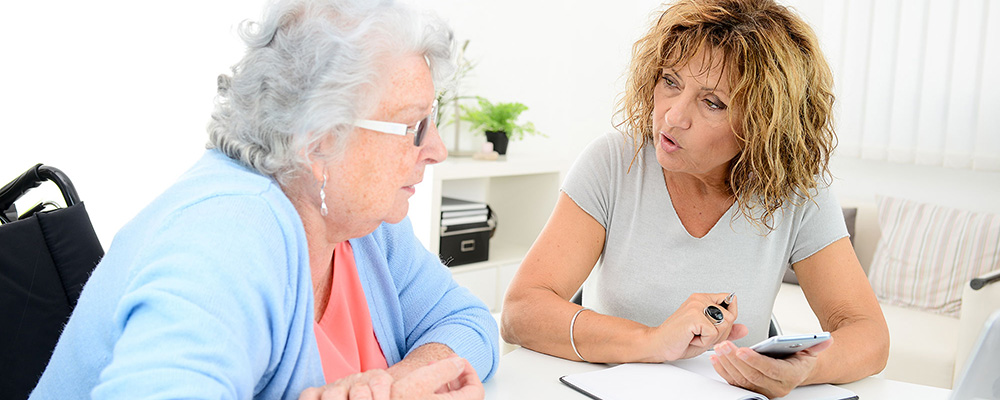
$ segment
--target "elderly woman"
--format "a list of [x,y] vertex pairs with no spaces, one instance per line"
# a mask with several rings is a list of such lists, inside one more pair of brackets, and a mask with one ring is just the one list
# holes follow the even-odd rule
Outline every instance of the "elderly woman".
[[[881,311],[850,244],[840,208],[824,180],[835,138],[831,125],[832,78],[812,30],[795,14],[769,0],[682,0],[668,8],[644,37],[635,44],[626,91],[620,103],[618,126],[631,141],[613,133],[596,139],[584,152],[568,174],[553,214],[522,264],[507,293],[503,308],[502,333],[506,341],[565,358],[599,363],[658,362],[692,357],[714,347],[714,368],[730,383],[777,397],[800,385],[823,382],[850,382],[882,370],[887,359],[888,333]],[[821,325],[836,339],[783,360],[768,358],[743,347],[767,338],[770,312],[784,271],[791,264]],[[589,276],[584,309],[568,301]]]
[[481,381],[492,375],[498,364],[497,326],[485,306],[467,290],[458,286],[436,256],[420,246],[406,217],[408,201],[426,166],[444,160],[446,152],[433,122],[435,90],[432,74],[446,73],[453,35],[436,19],[394,4],[355,0],[288,0],[273,4],[260,24],[244,24],[241,34],[249,47],[230,77],[220,76],[218,102],[210,124],[209,150],[191,169],[120,231],[89,281],[31,398],[189,398],[274,399],[318,396],[323,390],[308,388],[336,382],[325,389],[341,396],[415,398],[449,390],[455,398],[482,398]]

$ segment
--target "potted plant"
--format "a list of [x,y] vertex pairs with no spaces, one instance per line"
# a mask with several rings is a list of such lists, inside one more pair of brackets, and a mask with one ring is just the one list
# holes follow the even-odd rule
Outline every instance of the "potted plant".
[[463,112],[459,118],[470,123],[472,129],[484,132],[489,142],[493,143],[494,149],[498,154],[505,155],[508,139],[518,140],[522,139],[527,135],[535,135],[546,136],[536,130],[532,122],[518,123],[517,121],[521,113],[529,109],[524,104],[517,102],[495,104],[484,98],[478,97],[478,107],[461,106]]

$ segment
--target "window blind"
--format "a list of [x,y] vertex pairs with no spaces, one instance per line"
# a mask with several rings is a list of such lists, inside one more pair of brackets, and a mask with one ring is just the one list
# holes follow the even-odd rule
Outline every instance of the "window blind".
[[839,140],[838,155],[855,158],[992,171],[1000,171],[1000,0],[827,0],[822,2],[821,19],[817,33],[834,73],[837,99],[835,125]]

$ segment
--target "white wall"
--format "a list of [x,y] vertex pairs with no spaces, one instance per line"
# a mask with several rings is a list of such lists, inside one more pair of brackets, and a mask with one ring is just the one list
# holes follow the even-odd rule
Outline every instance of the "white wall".
[[[217,76],[240,58],[242,48],[232,29],[240,20],[257,18],[264,0],[173,1],[156,3],[115,0],[84,2],[62,0],[51,2],[15,2],[5,6],[0,31],[6,42],[0,71],[4,84],[0,96],[0,181],[7,181],[38,161],[61,168],[73,179],[90,212],[102,243],[109,246],[113,233],[198,158],[204,146]],[[479,63],[468,80],[465,93],[483,95],[495,101],[521,101],[531,108],[524,116],[550,137],[512,143],[509,151],[572,160],[591,139],[612,129],[610,119],[632,44],[647,27],[658,0],[583,1],[557,0],[536,1],[412,0],[436,10],[451,22],[459,41],[470,39],[469,57]],[[880,190],[937,202],[1000,211],[1000,174],[836,159],[834,172],[839,179],[837,189],[854,197],[872,197]],[[823,19],[821,1],[791,1],[819,31]],[[467,147],[483,141],[482,137],[462,137]],[[935,183],[924,185],[926,175],[947,186],[946,192]],[[450,128],[444,128],[446,143],[450,143]]]
[[[509,152],[550,156],[571,160],[596,136],[612,130],[611,117],[632,44],[642,33],[653,10],[660,3],[651,0],[609,1],[533,0],[485,1],[453,0],[426,0],[425,3],[437,10],[453,26],[459,44],[469,39],[468,58],[477,64],[461,89],[461,94],[480,95],[494,101],[520,101],[529,107],[522,119],[534,122],[549,138],[534,137],[510,144]],[[482,136],[462,137],[463,150],[478,148],[467,144],[484,142]],[[454,135],[451,127],[445,127],[442,131],[447,144]]]
[[3,85],[0,95],[0,180],[3,184],[39,161],[62,169],[73,181],[86,205],[103,245],[107,248],[114,233],[195,161],[204,149],[206,126],[212,110],[217,76],[238,60],[243,50],[233,28],[239,21],[259,15],[263,0],[145,2],[122,0],[77,1],[59,0],[42,2],[20,1],[4,3],[0,26],[0,37],[4,37],[3,58],[0,69]]

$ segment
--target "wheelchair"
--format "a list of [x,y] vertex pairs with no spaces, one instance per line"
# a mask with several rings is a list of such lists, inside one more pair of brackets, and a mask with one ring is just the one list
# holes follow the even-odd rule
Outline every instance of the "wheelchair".
[[[46,366],[63,328],[68,320],[87,280],[104,253],[85,208],[69,178],[58,168],[37,164],[0,189],[0,395],[6,399],[26,399],[36,384]],[[65,208],[52,201],[40,202],[19,214],[14,203],[30,190],[46,181],[50,181],[57,186],[63,197]]]

